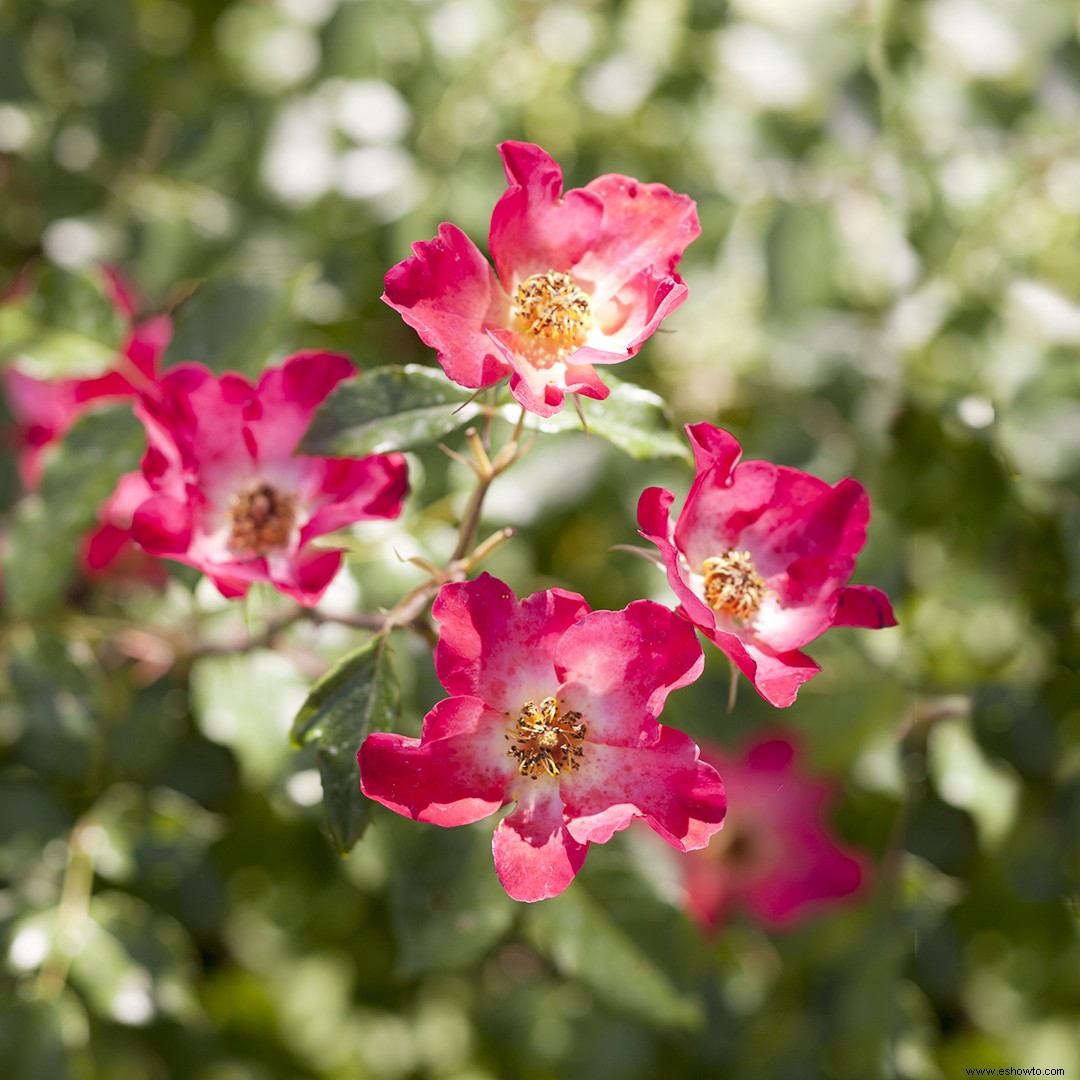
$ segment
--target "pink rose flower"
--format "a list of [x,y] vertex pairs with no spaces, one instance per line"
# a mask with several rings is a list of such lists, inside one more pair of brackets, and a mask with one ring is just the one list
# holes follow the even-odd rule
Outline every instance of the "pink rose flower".
[[413,255],[386,273],[384,298],[438,355],[439,362],[453,382],[472,388],[487,387],[510,375],[510,392],[527,409],[545,417],[561,410],[568,391],[600,400],[609,394],[592,365],[617,363],[634,355],[663,319],[684,301],[688,289],[674,270],[685,248],[701,232],[693,200],[660,184],[644,184],[627,176],[608,174],[564,194],[561,168],[540,148],[529,143],[505,142],[500,147],[509,186],[494,208],[488,241],[495,272],[469,238],[456,226],[443,222],[435,239],[413,244]]
[[135,411],[146,426],[149,446],[141,467],[152,494],[133,511],[132,534],[143,550],[197,567],[229,598],[245,595],[251,583],[264,580],[305,606],[316,604],[341,565],[342,552],[313,547],[310,541],[354,522],[397,517],[408,489],[405,460],[399,455],[374,455],[360,459],[338,459],[293,454],[317,408],[337,384],[355,373],[346,356],[303,352],[264,372],[257,386],[238,373],[215,376],[200,364],[177,365],[141,394]]
[[753,460],[736,465],[742,450],[733,436],[704,422],[686,427],[696,459],[696,477],[673,530],[669,513],[674,495],[658,487],[645,490],[639,500],[638,519],[642,535],[653,542],[662,553],[670,583],[681,603],[678,610],[737,665],[764,698],[779,708],[792,704],[801,685],[821,669],[799,649],[833,626],[884,627],[896,624],[889,600],[881,590],[863,585],[846,586],[865,538],[870,509],[867,494],[859,483],[848,478],[833,486],[796,469]]
[[760,737],[738,753],[703,745],[701,757],[723,773],[730,807],[723,831],[705,851],[691,853],[682,860],[686,909],[705,930],[716,930],[735,909],[745,909],[769,928],[786,927],[808,918],[822,907],[858,892],[868,874],[863,857],[838,846],[829,835],[824,818],[830,785],[808,779],[797,770],[795,745],[782,735]]
[[590,842],[604,843],[638,817],[680,852],[702,847],[721,826],[725,804],[723,785],[715,770],[699,761],[697,745],[683,733],[656,723],[669,692],[698,678],[704,658],[691,628],[667,609],[649,601],[636,601],[621,611],[591,611],[581,596],[558,589],[539,592],[519,602],[504,583],[484,573],[476,581],[443,586],[432,609],[442,627],[435,655],[436,674],[449,694],[426,716],[420,740],[389,733],[369,734],[359,752],[362,791],[399,814],[446,827],[472,823],[515,801],[515,809],[498,823],[492,842],[496,872],[508,894],[518,901],[535,901],[561,894],[580,869]]
[[134,398],[140,388],[156,378],[159,363],[172,335],[171,320],[165,316],[155,316],[138,323],[134,322],[135,306],[131,291],[116,271],[103,268],[107,286],[115,309],[131,321],[131,327],[121,347],[116,366],[100,376],[92,378],[39,379],[20,370],[17,361],[0,372],[4,394],[16,428],[16,437],[22,448],[17,463],[21,481],[27,491],[36,490],[42,472],[46,448],[63,437],[79,416],[95,405],[112,403]]

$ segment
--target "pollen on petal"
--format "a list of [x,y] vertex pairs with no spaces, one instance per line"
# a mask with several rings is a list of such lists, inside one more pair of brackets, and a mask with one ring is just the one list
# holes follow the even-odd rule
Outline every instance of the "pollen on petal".
[[281,492],[268,483],[260,482],[232,496],[229,508],[229,517],[232,523],[229,541],[229,548],[238,555],[260,556],[287,546],[296,520],[296,496]]
[[544,273],[533,274],[519,284],[514,295],[513,315],[520,335],[526,339],[526,346],[542,346],[555,359],[561,359],[584,344],[587,333],[593,324],[589,295],[578,286],[571,275],[564,272],[550,270]]
[[582,722],[581,714],[573,711],[563,712],[555,698],[547,697],[538,705],[532,701],[524,702],[514,726],[506,737],[512,744],[507,753],[517,760],[519,774],[536,779],[543,775],[556,777],[564,770],[576,771],[584,754],[582,745],[587,735],[587,725]]
[[764,579],[756,572],[750,552],[730,549],[720,555],[706,559],[703,566],[705,597],[707,603],[717,612],[725,612],[738,620],[750,618],[757,612],[767,591]]

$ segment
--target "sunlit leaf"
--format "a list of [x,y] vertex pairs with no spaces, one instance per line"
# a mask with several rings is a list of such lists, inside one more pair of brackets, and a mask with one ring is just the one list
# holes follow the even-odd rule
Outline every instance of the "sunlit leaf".
[[344,855],[353,847],[368,823],[369,805],[360,791],[356,755],[363,740],[370,731],[388,729],[400,710],[400,690],[385,636],[367,643],[341,660],[313,686],[293,725],[291,737],[296,747],[314,744],[323,790],[324,811],[331,835],[339,851]]
[[0,306],[0,358],[17,357],[21,371],[38,378],[98,375],[116,364],[127,327],[125,318],[107,293],[105,275],[93,270],[69,271],[49,266],[39,270],[23,283],[17,296]]
[[[604,438],[633,458],[640,460],[671,457],[691,461],[691,455],[686,438],[673,428],[670,410],[662,398],[652,392],[630,383],[623,382],[605,372],[604,379],[610,390],[609,396],[601,401],[579,398],[586,429],[590,434]],[[546,433],[556,433],[582,430],[582,420],[569,397],[562,411],[550,417],[542,417],[526,412],[524,423],[526,428]],[[507,421],[516,422],[521,408],[515,404],[504,404],[500,412]]]
[[354,456],[416,449],[430,444],[473,419],[481,408],[471,400],[475,392],[453,384],[440,370],[415,365],[384,367],[362,373],[359,377],[339,385],[318,411],[301,445],[302,452],[335,456]]

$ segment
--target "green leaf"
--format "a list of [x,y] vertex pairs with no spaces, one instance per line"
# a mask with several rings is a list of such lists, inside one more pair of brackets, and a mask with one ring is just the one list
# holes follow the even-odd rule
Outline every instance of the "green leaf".
[[79,419],[47,461],[38,495],[22,501],[11,528],[4,578],[9,611],[21,617],[44,610],[59,603],[74,574],[80,537],[95,524],[98,505],[111,494],[120,475],[137,467],[145,442],[144,430],[127,405],[93,411]]
[[386,638],[379,636],[342,659],[313,686],[293,725],[291,739],[297,747],[315,744],[317,764],[322,782],[325,816],[332,837],[341,855],[349,852],[368,824],[369,804],[360,791],[356,756],[361,743],[370,731],[387,729],[400,711],[400,691]]
[[127,320],[114,304],[107,290],[104,275],[88,270],[70,271],[45,266],[27,282],[16,299],[0,305],[0,358],[18,357],[20,370],[37,378],[88,377],[99,375],[118,363],[120,347],[127,332]]
[[293,323],[293,297],[302,275],[280,272],[260,275],[226,276],[207,279],[178,307],[173,319],[173,335],[165,355],[166,366],[185,361],[201,362],[218,374],[228,371],[237,371],[250,375],[259,374],[269,360],[276,358]]
[[[673,457],[689,462],[693,459],[686,438],[673,428],[670,410],[661,397],[636,385],[623,382],[605,372],[604,380],[610,389],[609,397],[601,401],[579,398],[588,431],[609,441],[633,458],[640,460]],[[525,427],[545,433],[555,433],[582,430],[582,423],[574,404],[568,400],[562,411],[550,417],[541,417],[531,413],[525,414]],[[509,422],[516,422],[521,408],[515,404],[505,404],[500,411]]]
[[694,1027],[702,1022],[701,1004],[695,999],[679,992],[670,980],[581,888],[577,887],[525,910],[525,935],[535,949],[550,960],[562,976],[578,979],[614,1008],[659,1026]]
[[475,392],[455,385],[440,370],[415,365],[374,369],[338,386],[318,411],[300,446],[302,452],[332,456],[355,457],[369,454],[416,449],[430,444],[473,419],[480,410],[479,404],[471,401]]

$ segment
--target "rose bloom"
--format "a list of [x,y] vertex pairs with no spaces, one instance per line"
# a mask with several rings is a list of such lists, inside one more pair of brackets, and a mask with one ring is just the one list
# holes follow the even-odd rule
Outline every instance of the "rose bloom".
[[17,464],[23,487],[28,491],[36,490],[42,472],[46,449],[64,436],[78,417],[93,406],[133,399],[140,388],[156,378],[158,365],[172,334],[171,320],[165,316],[156,316],[135,323],[135,302],[131,290],[115,270],[103,269],[109,295],[116,309],[132,324],[121,346],[115,367],[99,376],[88,378],[39,379],[20,370],[17,360],[0,373],[4,394],[16,428],[16,437],[21,447]]
[[609,394],[593,365],[617,363],[634,355],[663,319],[684,301],[688,289],[674,270],[685,248],[700,232],[694,201],[659,184],[645,184],[626,176],[609,173],[564,194],[561,168],[540,148],[529,143],[505,142],[499,146],[509,185],[493,211],[488,242],[496,270],[456,225],[442,223],[436,239],[412,244],[414,254],[386,273],[384,298],[438,355],[439,362],[453,382],[472,388],[488,387],[509,375],[511,393],[528,411],[547,416],[561,410],[568,391],[601,400]]
[[172,368],[140,397],[135,411],[146,427],[149,445],[141,469],[151,494],[133,511],[131,533],[143,550],[193,566],[205,572],[226,597],[244,596],[252,582],[267,582],[305,606],[316,604],[341,565],[342,552],[312,546],[313,539],[355,522],[397,517],[408,489],[406,463],[400,455],[374,455],[359,459],[340,459],[293,454],[315,412],[334,387],[355,373],[346,356],[303,352],[264,372],[256,386],[239,374],[214,375],[202,365],[190,363]]
[[703,745],[701,757],[722,772],[730,804],[724,830],[704,852],[694,852],[681,859],[686,909],[705,930],[716,930],[734,910],[743,910],[771,929],[791,926],[858,891],[868,874],[863,857],[834,843],[824,819],[831,785],[802,776],[797,766],[795,745],[786,736],[778,734],[759,737],[738,752]]
[[762,461],[737,463],[742,450],[733,436],[704,422],[686,427],[696,459],[696,477],[673,529],[669,515],[674,495],[660,488],[648,488],[639,499],[638,516],[641,534],[659,547],[670,583],[681,603],[678,610],[733,661],[768,702],[781,708],[794,702],[799,686],[821,669],[799,649],[833,626],[886,627],[896,623],[888,597],[875,587],[846,585],[863,544],[870,512],[868,496],[860,483],[848,478],[833,486],[799,470]]
[[561,894],[581,868],[590,842],[603,843],[639,817],[680,852],[702,847],[721,826],[726,800],[717,771],[700,761],[697,747],[688,736],[656,722],[669,692],[696,680],[702,669],[703,655],[691,627],[668,609],[643,599],[620,611],[591,611],[581,596],[558,589],[539,592],[519,602],[505,584],[486,574],[474,581],[443,586],[432,609],[442,628],[435,654],[436,675],[449,694],[425,717],[421,739],[381,732],[368,735],[359,752],[362,789],[367,796],[408,817],[448,827],[475,822],[514,802],[514,810],[499,822],[493,838],[494,867],[507,893],[518,901],[535,901]]

